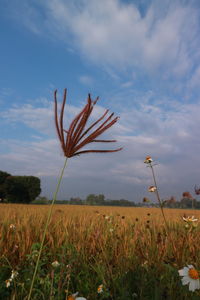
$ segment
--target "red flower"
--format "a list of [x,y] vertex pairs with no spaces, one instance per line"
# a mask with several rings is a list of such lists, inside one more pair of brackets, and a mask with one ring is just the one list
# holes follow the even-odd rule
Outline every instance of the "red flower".
[[[109,152],[116,152],[122,150],[122,148],[118,148],[113,150],[84,150],[80,151],[84,146],[90,143],[95,142],[104,142],[102,143],[116,142],[116,140],[101,140],[95,139],[99,136],[118,121],[119,117],[113,118],[114,114],[113,112],[105,119],[106,116],[110,110],[106,110],[104,114],[91,125],[86,129],[86,125],[95,105],[99,98],[94,101],[91,100],[90,93],[88,96],[87,103],[81,111],[73,120],[70,125],[68,130],[65,130],[63,126],[63,119],[65,106],[66,102],[66,98],[67,90],[64,88],[64,92],[62,105],[59,119],[58,121],[57,102],[57,89],[54,93],[55,107],[55,122],[56,128],[61,145],[63,152],[66,157],[72,157],[80,154],[94,152],[102,153]],[[99,126],[95,129],[93,128],[99,124]],[[100,126],[99,122],[100,123],[104,119]]]

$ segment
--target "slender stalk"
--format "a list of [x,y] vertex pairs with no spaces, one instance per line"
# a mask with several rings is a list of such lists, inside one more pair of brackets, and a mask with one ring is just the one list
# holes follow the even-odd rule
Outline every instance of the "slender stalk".
[[163,208],[163,204],[161,200],[159,195],[158,188],[155,176],[154,170],[152,165],[150,163],[150,167],[152,172],[154,183],[155,188],[156,186],[156,192],[155,190],[156,194],[161,210],[162,214],[165,224],[167,228],[167,230],[169,230],[166,218],[164,212]]
[[159,191],[158,193],[158,188],[155,176],[154,170],[152,164],[150,163],[149,165],[151,169],[154,182],[154,186],[156,187],[156,194],[158,201],[161,211],[165,224],[166,228],[167,235],[171,241],[172,246],[174,251],[174,255],[176,252],[175,246],[173,240],[171,236],[170,230],[165,216],[163,206],[162,200],[160,198]]
[[65,168],[67,164],[67,156],[64,163],[64,165],[62,168],[61,172],[57,185],[56,190],[53,197],[48,213],[47,220],[45,225],[43,234],[41,243],[40,248],[38,255],[36,264],[33,276],[29,293],[27,300],[30,300],[33,288],[34,283],[38,268],[40,259],[44,244],[45,239],[48,226],[50,222],[53,210],[53,206],[57,198],[57,196],[59,189],[63,176]]

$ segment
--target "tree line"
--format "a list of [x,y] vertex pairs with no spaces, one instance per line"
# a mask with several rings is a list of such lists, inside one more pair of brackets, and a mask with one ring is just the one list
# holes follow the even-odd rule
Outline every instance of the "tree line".
[[[40,178],[33,176],[14,176],[4,171],[0,171],[0,201],[3,203],[23,203],[44,204],[48,204],[52,201],[44,197],[37,197],[41,194]],[[56,203],[58,204],[85,205],[110,206],[140,207],[146,206],[155,207],[159,205],[155,202],[152,203],[149,199],[145,197],[142,202],[135,202],[124,199],[116,200],[109,199],[105,199],[104,194],[90,194],[84,199],[77,197],[73,197],[68,200],[57,200]],[[170,208],[189,208],[200,209],[200,201],[198,201],[188,192],[184,192],[181,199],[178,202],[173,196],[169,199],[163,201],[163,206]],[[195,194],[200,196],[200,189],[195,188]]]
[[[123,199],[117,200],[105,199],[105,196],[102,194],[97,195],[95,194],[90,194],[84,199],[79,198],[81,197],[72,197],[68,200],[58,200],[57,199],[56,204],[80,205],[109,206],[113,206],[134,207],[158,207],[158,203],[149,201],[146,201],[147,198],[143,198],[146,200],[139,202],[135,202]],[[170,199],[164,200],[163,201],[163,207],[170,208],[179,208],[188,209],[192,208],[196,209],[200,209],[200,202],[193,198],[188,196],[188,192],[184,192],[180,201],[176,201],[175,197],[172,196]],[[39,197],[33,202],[36,204],[47,204],[51,203],[51,200],[49,200],[45,197]]]
[[[137,205],[132,201],[126,200],[125,199],[115,200],[105,199],[105,196],[102,194],[97,195],[95,194],[90,194],[84,199],[82,199],[78,197],[72,197],[68,200],[56,200],[55,203],[58,204],[78,205],[83,205],[110,206],[118,206],[133,207]],[[45,197],[38,197],[34,202],[33,200],[33,204],[50,204],[51,202],[51,200],[49,200]]]

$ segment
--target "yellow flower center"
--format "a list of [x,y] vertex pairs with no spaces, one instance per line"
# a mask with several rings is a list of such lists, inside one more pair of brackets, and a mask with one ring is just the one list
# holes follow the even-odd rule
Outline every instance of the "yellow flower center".
[[188,274],[190,278],[195,279],[199,279],[199,274],[197,270],[192,268],[190,270],[189,268]]

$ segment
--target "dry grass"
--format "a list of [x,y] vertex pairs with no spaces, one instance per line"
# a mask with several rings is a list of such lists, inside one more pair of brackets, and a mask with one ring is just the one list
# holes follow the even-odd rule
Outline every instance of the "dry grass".
[[[166,232],[159,208],[131,208],[111,207],[77,206],[55,205],[52,218],[46,237],[44,256],[48,251],[48,260],[50,265],[54,260],[62,260],[67,265],[70,260],[76,272],[80,272],[80,265],[89,266],[87,272],[93,272],[98,275],[102,282],[108,282],[111,288],[115,285],[114,280],[129,271],[135,271],[139,267],[148,269],[157,268],[158,272],[165,272],[163,266],[170,265],[176,270],[184,266],[188,263],[196,265],[200,265],[200,249],[199,234],[200,232],[198,227],[191,232],[185,229],[182,217],[184,214],[200,218],[200,211],[195,210],[165,209],[166,217],[169,223],[171,236],[175,246],[173,250],[169,237]],[[26,259],[27,255],[31,253],[33,244],[41,242],[42,236],[42,231],[47,217],[48,206],[38,205],[26,205],[2,204],[0,207],[0,222],[1,226],[0,237],[0,255],[8,260],[12,268],[21,268]],[[89,297],[87,294],[88,299],[95,299],[94,292]],[[10,228],[11,224],[15,225],[15,228]],[[116,290],[111,291],[114,295]],[[104,298],[107,299],[118,299],[116,298]],[[149,299],[144,297],[140,299]],[[187,299],[183,297],[179,299]]]
[[[113,228],[113,235],[118,235],[123,241],[124,250],[128,251],[131,241],[130,237],[132,228],[134,225],[134,240],[136,240],[141,231],[146,230],[149,226],[152,230],[160,232],[158,228],[163,226],[163,220],[159,208],[135,208],[113,207],[77,206],[55,205],[51,223],[48,230],[46,241],[52,249],[59,247],[67,240],[72,241],[78,248],[87,247],[87,242],[92,243],[92,247],[95,246],[96,239],[106,242],[109,237]],[[16,259],[23,259],[24,255],[29,253],[32,244],[40,241],[42,237],[42,230],[47,217],[48,206],[38,205],[0,204],[0,222],[1,226],[0,237],[0,251],[1,255],[11,256],[11,260],[14,258],[13,253],[18,254]],[[166,218],[171,225],[179,223],[183,226],[182,215],[195,215],[198,219],[200,216],[200,211],[196,210],[165,209]],[[16,228],[14,229],[9,228],[10,224],[14,224]],[[111,216],[110,221],[105,219],[105,216]]]

